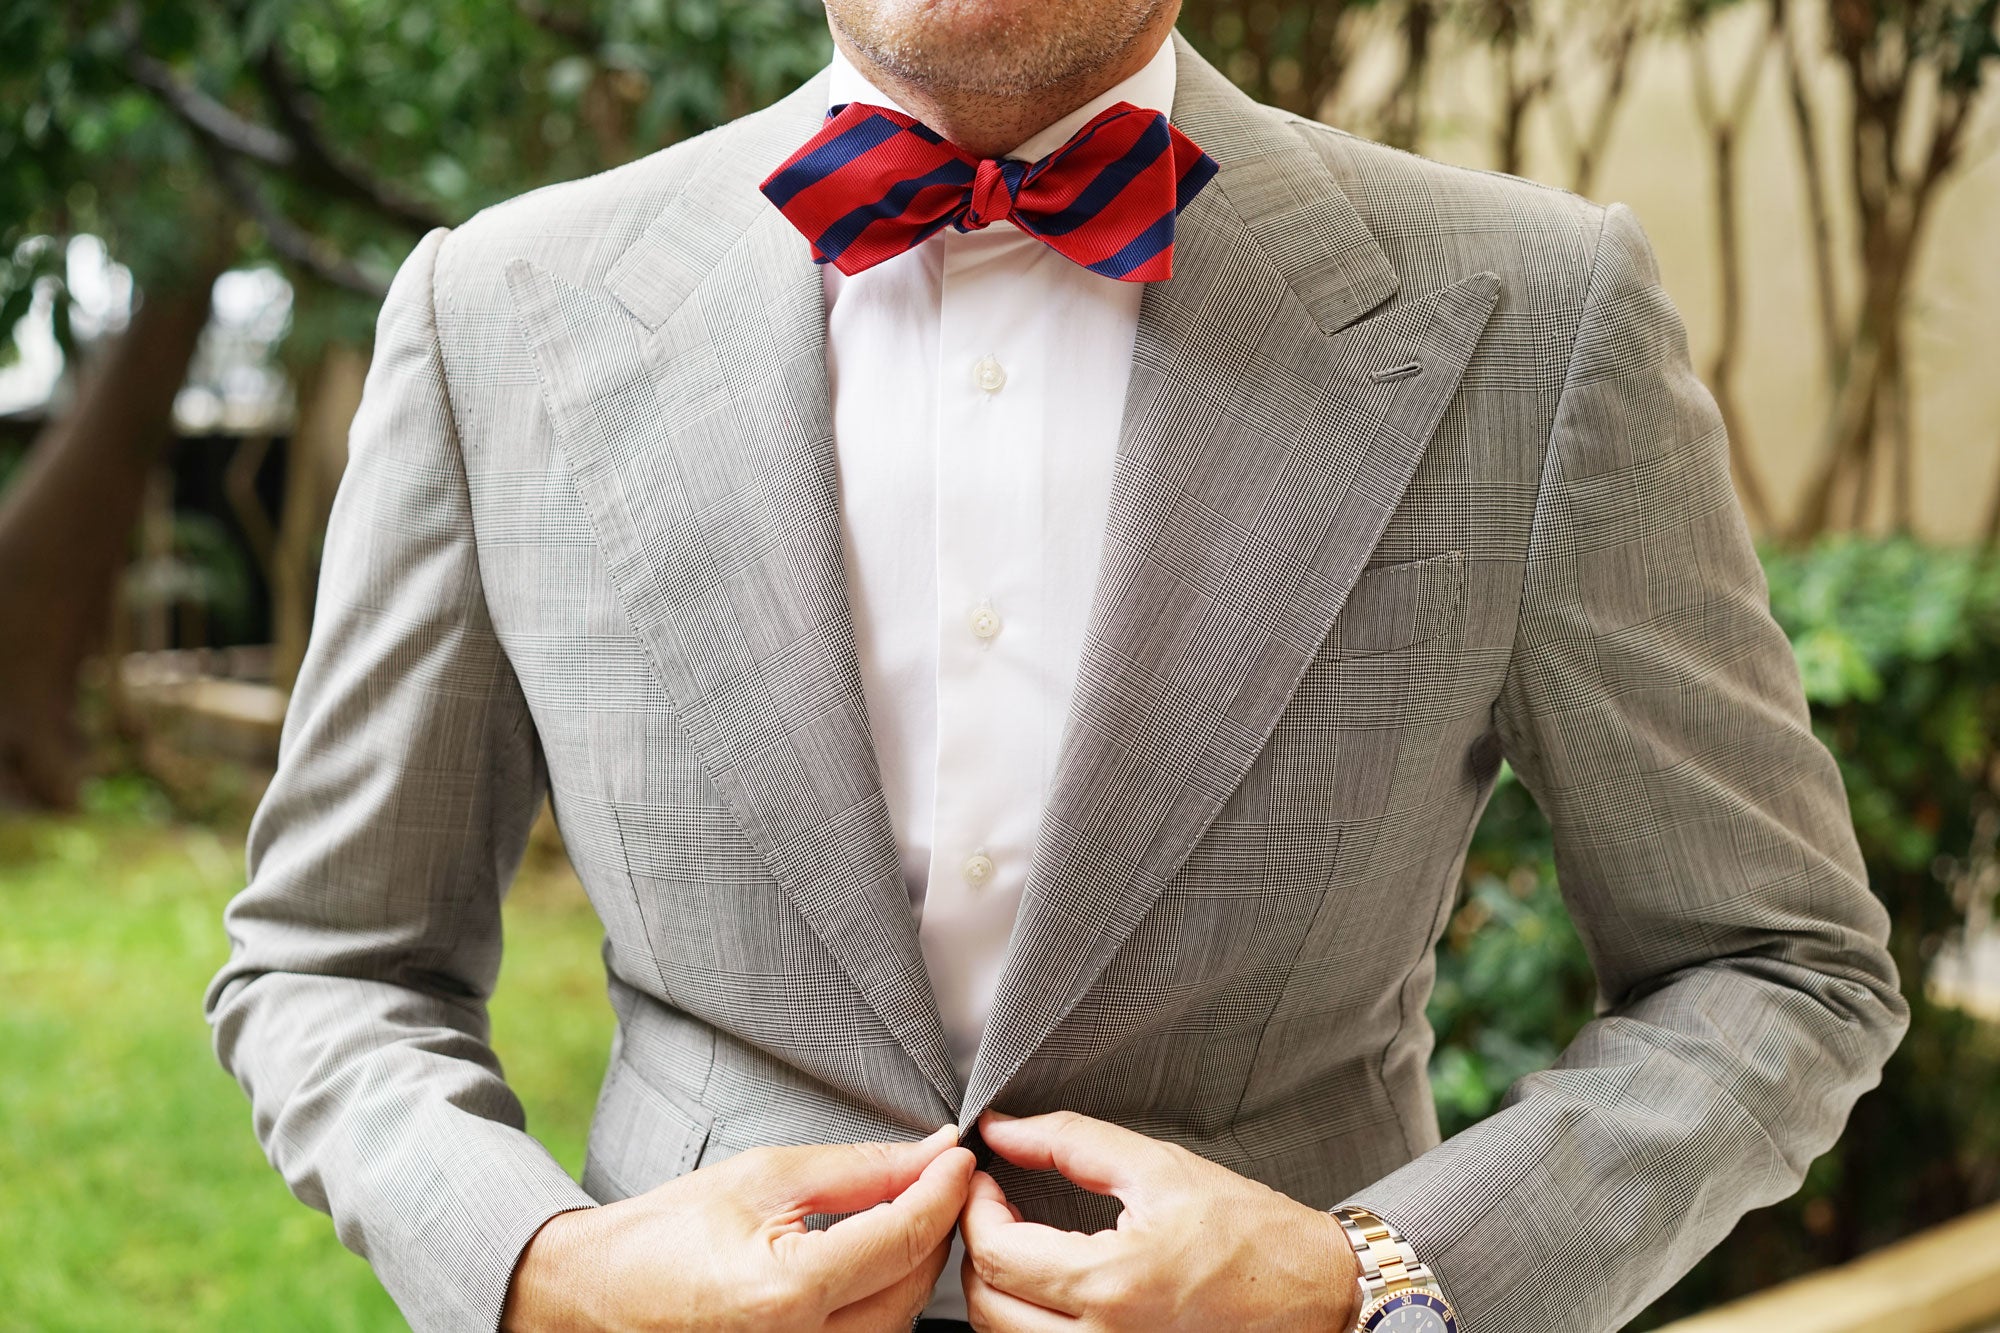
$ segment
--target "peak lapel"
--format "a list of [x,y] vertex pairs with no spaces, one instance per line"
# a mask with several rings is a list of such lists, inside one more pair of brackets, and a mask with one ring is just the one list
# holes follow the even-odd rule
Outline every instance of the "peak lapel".
[[[769,108],[714,132],[709,150],[656,219],[608,271],[603,289],[579,287],[523,258],[507,266],[510,294],[536,356],[560,451],[589,509],[612,578],[707,773],[791,900],[948,1107],[959,1094],[903,881],[867,716],[843,568],[841,523],[825,358],[822,278],[803,239],[756,189],[757,182],[815,129],[823,114],[824,73]],[[909,1106],[907,1115],[935,1119],[936,1106]]]
[[[1358,321],[1397,292],[1398,277],[1312,146],[1291,126],[1240,93],[1176,33],[1178,72],[1173,117],[1222,168],[1178,220],[1174,276],[1143,293],[1103,550],[1077,682],[1009,953],[960,1114],[966,1126],[1010,1084],[1146,915],[1259,753],[1401,497],[1497,299],[1498,279],[1486,273]],[[1018,1108],[1041,1109],[1025,1087]]]

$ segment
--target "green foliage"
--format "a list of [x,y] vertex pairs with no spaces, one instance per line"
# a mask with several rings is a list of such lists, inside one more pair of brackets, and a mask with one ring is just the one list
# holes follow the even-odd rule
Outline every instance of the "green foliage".
[[[823,9],[811,0],[610,0],[543,4],[522,0],[455,0],[414,6],[386,0],[149,0],[10,0],[0,17],[0,231],[0,317],[25,311],[22,242],[37,236],[100,235],[145,286],[183,271],[208,247],[282,264],[301,291],[305,342],[368,337],[376,302],[368,293],[320,290],[342,264],[379,286],[423,231],[539,185],[597,171],[770,102],[822,65],[831,51]],[[207,135],[159,84],[164,79],[207,107],[228,129]],[[10,318],[0,325],[0,343],[12,340]]]
[[23,447],[0,440],[0,493],[4,491],[25,457],[27,450]]
[[[1839,762],[1872,888],[1885,904],[1913,1026],[1877,1088],[1858,1103],[1841,1143],[1814,1165],[1796,1197],[1747,1217],[1730,1243],[1705,1260],[1638,1325],[1649,1326],[1853,1255],[2000,1197],[2000,1027],[1931,999],[1925,981],[1940,949],[1959,935],[1970,907],[1968,867],[1992,860],[2000,812],[2000,560],[1981,552],[1843,537],[1764,556],[1773,612],[1792,639],[1816,732]],[[1439,978],[1430,1013],[1441,1041],[1431,1064],[1443,1125],[1451,1133],[1491,1111],[1514,1078],[1545,1065],[1594,1010],[1594,992],[1584,955],[1556,891],[1548,828],[1519,786],[1504,774],[1468,857],[1468,892],[1440,951]]]
[[1511,771],[1505,766],[1467,858],[1466,896],[1439,951],[1439,972],[1428,1014],[1439,1039],[1431,1070],[1442,1130],[1454,1134],[1492,1111],[1502,1093],[1518,1078],[1549,1066],[1594,1010],[1595,984],[1588,959],[1559,897],[1547,824]]
[[1832,23],[1836,44],[1848,49],[1874,48],[1887,62],[1927,63],[1936,66],[1943,87],[1965,93],[1981,87],[1988,63],[2000,58],[2000,0],[1846,0],[1831,7]]
[[[62,282],[64,253],[50,237],[31,237],[14,246],[11,252],[0,252],[0,370],[19,360],[19,349],[13,338],[13,330],[30,312],[37,290],[44,284]],[[67,301],[57,301],[52,308],[54,337],[66,356],[73,349],[74,339]]]
[[174,132],[147,97],[119,74],[105,40],[108,4],[29,1],[7,5],[0,20],[0,100],[11,112],[0,120],[0,256],[21,257],[16,248],[36,234],[63,237],[86,232],[117,238],[121,258],[147,272],[179,266],[189,245],[187,196],[201,176],[186,139]]
[[1961,913],[1934,872],[1936,858],[1970,853],[1975,819],[1996,801],[1995,757],[2000,735],[2000,561],[1971,551],[1939,551],[1901,540],[1882,544],[1844,538],[1802,554],[1777,554],[1767,560],[1774,612],[1792,635],[1819,733],[1840,760],[1870,874],[1897,919],[1899,965],[1928,963]]
[[[341,1248],[329,1219],[295,1201],[258,1150],[244,1096],[215,1062],[201,1011],[202,988],[227,953],[219,915],[242,878],[241,833],[176,824],[175,803],[147,781],[129,775],[88,785],[80,818],[0,821],[0,1045],[7,1067],[0,1099],[0,1330],[297,1330],[301,1333],[382,1333],[407,1327],[365,1263]],[[494,1040],[535,1132],[571,1172],[580,1169],[585,1129],[606,1060],[611,1022],[596,961],[601,929],[559,856],[535,855],[508,900],[505,973],[494,1003]]]

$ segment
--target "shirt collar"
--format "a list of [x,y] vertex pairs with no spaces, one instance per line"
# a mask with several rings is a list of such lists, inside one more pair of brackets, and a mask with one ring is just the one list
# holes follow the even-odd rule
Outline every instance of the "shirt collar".
[[[1123,99],[1142,109],[1171,113],[1176,73],[1174,44],[1169,33],[1148,63],[1123,80],[1034,134],[1003,156],[1034,161],[1061,146],[1078,129],[1105,108]],[[914,116],[869,80],[835,45],[828,83],[828,107],[854,101],[887,106]]]

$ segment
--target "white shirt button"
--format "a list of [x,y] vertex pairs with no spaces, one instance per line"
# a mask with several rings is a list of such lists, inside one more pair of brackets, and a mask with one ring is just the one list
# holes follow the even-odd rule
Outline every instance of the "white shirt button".
[[992,877],[995,867],[990,857],[982,851],[974,853],[966,858],[962,865],[962,873],[966,881],[975,888],[982,886]]
[[1001,619],[988,603],[983,601],[973,609],[968,618],[971,630],[981,640],[992,640],[1001,628]]
[[976,385],[989,394],[996,393],[1006,383],[1006,373],[998,361],[991,354],[980,358],[973,366],[973,378]]

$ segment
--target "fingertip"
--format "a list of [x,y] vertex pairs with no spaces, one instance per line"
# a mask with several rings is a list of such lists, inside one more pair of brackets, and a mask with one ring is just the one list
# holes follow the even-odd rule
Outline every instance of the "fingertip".
[[956,1127],[952,1125],[944,1125],[933,1130],[920,1140],[907,1141],[906,1146],[908,1150],[924,1156],[927,1161],[940,1153],[956,1139]]
[[969,1165],[976,1165],[976,1158],[970,1150],[960,1145],[954,1145],[938,1154],[926,1164],[925,1172],[956,1173],[962,1178],[966,1173]]
[[950,1154],[941,1154],[926,1165],[918,1180],[912,1189],[925,1191],[941,1200],[959,1200],[966,1191],[964,1168],[954,1161],[946,1161]]
[[956,1137],[956,1126],[945,1125],[931,1131],[921,1139],[905,1140],[891,1146],[900,1155],[904,1169],[920,1175],[953,1145]]
[[984,1141],[988,1149],[1001,1160],[1016,1166],[1031,1167],[1047,1164],[1034,1161],[1034,1155],[1043,1149],[1031,1130],[1018,1130],[1002,1126],[997,1132],[984,1135]]

